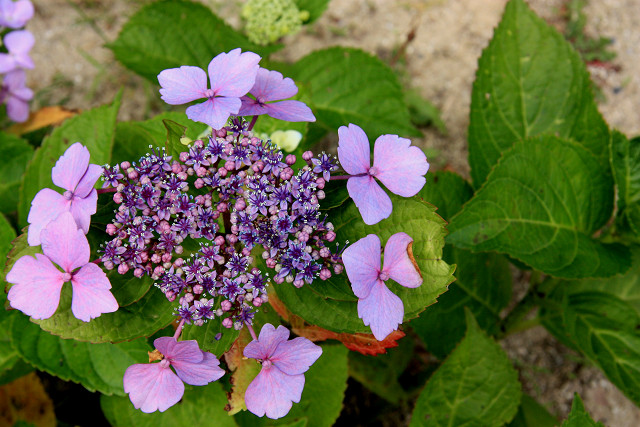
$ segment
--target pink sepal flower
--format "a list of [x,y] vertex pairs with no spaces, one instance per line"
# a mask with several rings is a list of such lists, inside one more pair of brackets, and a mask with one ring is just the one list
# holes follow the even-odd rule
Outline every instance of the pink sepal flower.
[[27,221],[29,222],[28,237],[28,244],[35,247],[41,243],[40,232],[52,220],[56,218],[63,212],[71,212],[78,227],[86,234],[89,229],[91,215],[96,212],[98,195],[93,187],[104,170],[101,166],[89,163],[90,154],[87,148],[78,142],[70,146],[58,160],[52,171],[52,178],[55,185],[66,190],[62,195],[55,191],[47,188],[40,190],[33,199]]
[[[201,386],[217,380],[223,376],[225,371],[219,367],[219,361],[213,353],[201,351],[196,340],[182,341],[178,342],[174,337],[161,337],[154,341],[155,348],[164,356],[159,363],[137,364],[130,366],[125,372],[123,380],[124,390],[128,394],[135,408],[147,413],[158,410],[162,412],[180,401],[184,393],[184,386],[183,382],[191,385]],[[174,367],[175,373],[169,367]]]
[[33,91],[26,87],[26,76],[24,71],[19,68],[6,74],[3,78],[2,85],[0,89],[0,103],[6,103],[7,114],[10,119],[16,122],[23,122],[27,120],[29,116],[29,102],[33,97]]
[[20,0],[16,1],[10,0],[0,0],[0,26],[9,27],[15,29],[23,27],[33,16],[34,12],[34,8],[30,0]]
[[[77,229],[75,221],[70,213],[64,211],[41,232],[43,254],[36,254],[35,258],[26,255],[18,259],[6,277],[7,282],[15,284],[9,291],[8,298],[11,306],[36,319],[45,319],[51,317],[58,308],[62,286],[69,281],[73,291],[71,309],[75,317],[86,322],[104,313],[115,312],[118,308],[118,303],[110,291],[111,285],[105,273],[96,265],[89,262],[90,250],[88,242],[82,231]],[[62,272],[56,266],[62,267]]]
[[416,288],[422,284],[422,277],[410,257],[408,248],[413,239],[405,233],[401,232],[391,236],[387,242],[384,253],[384,267],[380,269],[381,243],[377,235],[371,234],[349,246],[343,252],[342,259],[354,293],[358,298],[358,315],[363,321],[365,325],[370,326],[373,334],[377,340],[382,341],[402,323],[404,314],[403,301],[387,288],[384,281],[391,279],[403,286],[410,288]]
[[246,346],[243,353],[245,357],[254,358],[262,363],[262,368],[259,374],[249,385],[245,394],[245,403],[249,411],[258,416],[266,416],[272,419],[280,418],[286,415],[292,407],[292,403],[300,401],[305,381],[304,374],[322,353],[322,349],[305,338],[299,337],[289,341],[289,330],[282,326],[275,327],[267,323],[263,327],[257,340],[253,341]]
[[35,42],[34,36],[28,31],[24,30],[20,31],[13,31],[4,36],[4,43],[9,53],[0,53],[0,73],[6,73],[18,69],[34,69],[34,64],[29,55],[29,53]]

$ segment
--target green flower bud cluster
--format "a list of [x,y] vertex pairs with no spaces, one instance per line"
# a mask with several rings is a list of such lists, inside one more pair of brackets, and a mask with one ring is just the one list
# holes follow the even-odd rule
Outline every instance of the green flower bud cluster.
[[248,37],[252,42],[262,45],[272,43],[285,35],[297,33],[300,29],[303,22],[309,18],[309,11],[299,11],[294,0],[248,0],[242,10],[242,17],[246,22],[245,30]]

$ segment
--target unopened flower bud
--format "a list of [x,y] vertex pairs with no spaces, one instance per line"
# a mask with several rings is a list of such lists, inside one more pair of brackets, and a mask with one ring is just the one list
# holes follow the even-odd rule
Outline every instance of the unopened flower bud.
[[296,163],[296,156],[292,154],[288,154],[285,159],[285,163],[290,166]]
[[302,155],[303,161],[304,159],[307,163],[308,162],[313,158],[313,152],[309,151],[305,151]]
[[229,318],[224,318],[222,322],[223,327],[227,328],[231,328],[233,325],[233,323],[231,319]]

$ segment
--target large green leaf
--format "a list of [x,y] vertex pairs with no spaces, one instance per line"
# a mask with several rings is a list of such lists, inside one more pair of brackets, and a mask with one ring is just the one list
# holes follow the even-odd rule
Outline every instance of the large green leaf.
[[617,217],[618,221],[624,229],[628,225],[636,235],[640,237],[640,138],[629,140],[620,132],[614,131],[612,136],[611,147],[611,164],[614,174],[615,181],[618,188],[618,199],[617,203],[618,211]]
[[262,47],[250,42],[242,35],[229,26],[204,5],[183,0],[166,0],[152,3],[143,7],[129,19],[114,42],[108,45],[118,60],[128,68],[155,83],[157,82],[157,76],[162,70],[187,65],[200,67],[206,70],[209,63],[217,54],[239,48],[245,51],[251,51],[264,55],[276,49],[275,47]]
[[[18,354],[13,348],[11,344],[10,329],[11,320],[17,313],[14,311],[5,310],[4,307],[7,297],[4,291],[4,283],[0,281],[2,287],[0,290],[0,374],[12,368],[20,359]],[[4,269],[4,264],[11,247],[11,242],[15,239],[16,235],[15,231],[8,222],[3,215],[0,214],[0,266]]]
[[318,19],[324,12],[327,8],[329,0],[294,0],[297,6],[300,11],[307,11],[309,14],[309,18],[303,23],[308,24]]
[[52,182],[51,170],[60,156],[65,152],[68,147],[76,142],[80,142],[87,147],[91,155],[90,163],[102,165],[110,161],[115,132],[117,114],[120,104],[121,94],[118,94],[112,104],[92,109],[67,120],[46,138],[27,166],[24,179],[20,189],[18,210],[20,227],[27,225],[27,218],[33,197],[43,188],[51,188],[60,191]]
[[637,404],[640,403],[640,252],[636,247],[634,254],[634,268],[625,275],[604,280],[560,281],[546,300],[540,313],[544,325],[561,341],[582,353],[594,362],[618,388]]
[[604,427],[604,424],[599,422],[595,422],[591,417],[585,410],[584,405],[580,396],[576,393],[574,396],[574,400],[572,404],[572,408],[567,420],[562,424],[562,427]]
[[116,344],[105,343],[97,344],[61,339],[42,330],[35,324],[30,322],[27,316],[21,315],[13,318],[11,328],[12,344],[21,357],[37,368],[64,379],[80,383],[90,391],[99,391],[104,394],[111,394],[124,395],[122,379],[126,368],[135,363],[144,363],[149,362],[147,352],[150,348],[144,338],[133,341]]
[[312,102],[311,106],[318,121],[322,123],[331,130],[336,131],[338,127],[352,123],[362,127],[372,141],[382,134],[394,134],[414,136],[421,136],[420,132],[411,124],[409,112],[403,101],[402,89],[396,76],[390,68],[377,58],[361,50],[341,46],[313,52],[297,62],[293,68],[293,75],[299,84],[306,85]]
[[529,137],[544,134],[552,134],[578,141],[594,155],[602,166],[608,163],[609,131],[595,104],[588,73],[579,55],[563,37],[534,13],[523,0],[512,0],[507,4],[502,20],[494,32],[494,37],[480,58],[472,93],[469,133],[469,160],[474,186],[479,187],[503,153],[516,141]]
[[506,427],[556,427],[558,424],[558,420],[545,408],[527,394],[522,394],[521,404],[516,415]]
[[191,427],[195,425],[213,425],[221,427],[233,427],[237,425],[232,417],[228,415],[224,408],[227,402],[226,394],[218,381],[205,386],[199,387],[186,386],[184,396],[181,401],[164,412],[144,413],[139,410],[135,409],[128,397],[108,396],[101,396],[100,404],[103,412],[111,425],[121,427]]
[[[330,221],[335,225],[336,239],[341,242],[354,242],[370,234],[379,235],[383,246],[389,237],[398,232],[406,232],[414,239],[412,251],[423,278],[422,286],[414,289],[405,288],[391,281],[386,282],[387,286],[402,299],[405,311],[405,321],[414,318],[428,306],[436,302],[436,298],[445,291],[453,279],[453,272],[456,266],[451,266],[442,260],[442,251],[446,231],[444,227],[445,222],[434,212],[435,208],[417,197],[403,198],[392,195],[393,211],[390,217],[372,226],[365,225],[355,204],[351,200],[336,208],[328,211]],[[371,332],[357,316],[357,299],[351,290],[347,276],[344,274],[332,276],[328,281],[316,280],[311,284],[298,289],[287,283],[273,286],[279,297],[293,313],[298,315],[310,323],[337,332]]]
[[486,183],[451,221],[447,241],[458,247],[478,251],[495,251],[507,254],[545,273],[563,278],[608,277],[626,271],[631,264],[628,248],[619,244],[605,244],[591,238],[592,234],[605,224],[611,214],[612,182],[593,154],[577,143],[552,136],[543,136],[517,142],[505,154],[489,176]]
[[[222,326],[222,319],[217,317],[200,326],[192,325],[185,325],[182,335],[182,340],[197,340],[201,349],[212,353],[219,357],[224,353],[229,350],[239,335],[240,331],[230,328],[226,328]],[[216,337],[220,334],[219,338]]]
[[[429,351],[440,358],[444,358],[463,337],[465,328],[465,307],[470,309],[483,330],[491,334],[496,333],[501,311],[510,301],[512,283],[509,264],[505,258],[499,255],[484,253],[474,254],[466,250],[445,245],[443,259],[450,264],[456,264],[456,281],[449,285],[449,290],[438,298],[438,303],[423,312],[418,319],[412,320],[411,325],[425,343]],[[460,210],[462,206],[473,194],[471,187],[464,179],[455,173],[444,172],[427,175],[427,183],[418,195],[438,207],[438,213],[448,220]]]
[[500,346],[482,332],[470,313],[468,312],[467,333],[460,345],[454,350],[429,380],[417,401],[411,420],[411,426],[469,426],[498,427],[510,421],[515,415],[520,404],[521,390],[517,372]]
[[18,192],[28,161],[32,158],[34,151],[33,147],[25,140],[17,136],[0,131],[0,158],[4,160],[0,166],[0,212],[6,213],[16,211],[18,203]]

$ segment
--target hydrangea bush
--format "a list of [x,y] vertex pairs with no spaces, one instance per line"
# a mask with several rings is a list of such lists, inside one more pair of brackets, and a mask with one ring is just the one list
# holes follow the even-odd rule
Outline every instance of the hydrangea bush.
[[[110,104],[79,114],[48,134],[35,151],[25,148],[15,202],[2,210],[18,227],[1,217],[7,310],[0,315],[7,356],[0,366],[3,381],[14,379],[29,365],[102,394],[101,410],[112,425],[191,424],[201,419],[227,425],[290,424],[332,425],[341,414],[348,376],[393,405],[412,408],[411,425],[555,425],[559,422],[522,390],[516,369],[495,340],[539,324],[599,367],[629,398],[640,404],[640,347],[637,272],[633,265],[638,229],[637,141],[609,128],[597,110],[586,69],[575,51],[520,0],[511,0],[480,62],[472,94],[469,145],[472,182],[453,172],[432,171],[425,153],[409,139],[420,134],[411,121],[398,80],[386,65],[364,52],[339,47],[313,53],[292,65],[268,61],[278,35],[259,24],[259,1],[245,8],[253,39],[228,28],[203,5],[175,0],[148,4],[133,16],[110,47],[122,64],[159,85],[159,97],[173,109],[143,122],[116,122],[121,94]],[[14,31],[0,62],[3,73],[32,65],[27,55],[34,38]],[[20,28],[34,11],[21,2],[0,2],[3,25]],[[525,271],[530,283],[526,295],[509,309],[512,285],[510,264]],[[312,22],[323,11],[326,1],[289,4]],[[567,425],[594,425],[577,395]],[[318,152],[313,145],[329,132],[337,133],[337,146]],[[26,140],[3,133],[3,144],[30,145]],[[165,34],[165,45],[149,48],[153,34]],[[376,413],[353,422],[373,423]],[[438,362],[426,363],[425,350]]]

